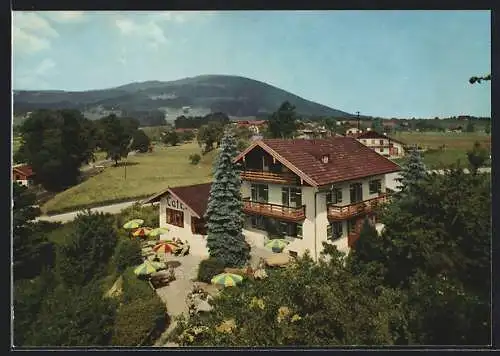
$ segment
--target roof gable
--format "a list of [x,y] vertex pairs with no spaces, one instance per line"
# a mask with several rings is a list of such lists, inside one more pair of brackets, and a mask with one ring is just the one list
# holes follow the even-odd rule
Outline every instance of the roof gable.
[[142,204],[152,203],[161,200],[166,194],[170,194],[188,208],[195,217],[202,218],[206,210],[211,186],[211,183],[200,184],[177,187],[170,187],[158,193],[143,201]]
[[[244,151],[236,157],[235,161],[241,160],[250,151],[259,146],[269,153],[305,181],[313,186],[320,186],[333,183],[399,171],[400,167],[388,159],[380,155],[351,137],[335,137],[327,139],[318,139],[314,140],[300,139],[285,140],[281,139],[269,139],[255,142]],[[328,155],[326,162],[321,159],[324,155]]]

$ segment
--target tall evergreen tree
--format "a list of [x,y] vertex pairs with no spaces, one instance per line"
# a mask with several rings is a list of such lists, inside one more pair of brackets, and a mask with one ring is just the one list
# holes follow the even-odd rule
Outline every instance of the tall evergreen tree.
[[216,258],[228,266],[240,266],[245,264],[249,257],[249,247],[242,233],[243,223],[242,203],[241,194],[241,180],[239,174],[239,170],[233,160],[237,155],[235,138],[231,132],[227,131],[221,142],[221,150],[214,164],[214,179],[211,188],[205,217],[207,221],[207,246],[209,250],[210,256]]
[[297,116],[295,111],[295,107],[286,100],[280,107],[277,111],[272,114],[268,122],[269,125],[268,128],[271,138],[292,138],[294,134],[297,129]]
[[401,172],[401,177],[395,180],[401,184],[397,188],[401,190],[401,193],[407,193],[413,189],[417,183],[423,179],[427,176],[426,168],[423,162],[420,154],[417,149],[411,149],[407,162],[403,165],[403,169]]

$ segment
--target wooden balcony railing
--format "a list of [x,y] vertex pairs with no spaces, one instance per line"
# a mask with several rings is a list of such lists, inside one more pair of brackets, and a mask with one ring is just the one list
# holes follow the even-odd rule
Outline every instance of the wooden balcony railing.
[[243,199],[243,205],[244,203],[243,212],[247,214],[259,215],[291,221],[297,222],[305,219],[305,206],[297,207],[290,207],[274,204],[261,202],[251,201],[249,197]]
[[333,204],[329,204],[327,208],[327,215],[330,220],[343,220],[348,219],[352,217],[369,213],[375,209],[379,204],[385,203],[389,199],[388,194],[382,194],[378,197],[374,198],[360,202],[344,206],[338,206]]
[[299,181],[297,176],[292,173],[278,173],[266,171],[252,170],[245,170],[241,172],[241,178],[244,180],[262,182],[267,182],[279,184],[285,184],[298,185]]

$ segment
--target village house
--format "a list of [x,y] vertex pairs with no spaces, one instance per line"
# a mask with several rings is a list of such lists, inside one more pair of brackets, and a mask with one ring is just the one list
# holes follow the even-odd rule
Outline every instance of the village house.
[[358,134],[354,137],[361,143],[372,149],[376,152],[386,157],[393,158],[399,158],[405,156],[405,144],[400,141],[390,137],[385,134],[381,134],[368,128],[366,132]]
[[19,165],[14,165],[12,168],[12,178],[13,182],[16,182],[27,187],[31,186],[33,184],[33,180],[34,174],[31,167],[29,165],[25,164],[17,164]]
[[355,136],[362,133],[362,130],[356,127],[353,127],[346,130],[346,136]]
[[[289,140],[273,139],[256,141],[234,159],[242,165],[242,194],[245,218],[243,232],[249,245],[263,248],[269,238],[286,238],[290,243],[284,251],[292,255],[302,255],[307,249],[316,260],[322,249],[322,242],[331,241],[340,251],[348,252],[358,237],[363,221],[367,216],[372,223],[376,222],[374,208],[388,199],[385,184],[385,174],[399,171],[400,167],[352,138],[337,137],[326,139],[311,140],[297,139]],[[161,239],[177,237],[190,242],[192,253],[204,256],[208,255],[203,219],[210,189],[210,183],[192,186],[169,188],[144,201],[145,204],[160,201],[160,226],[170,229]]]
[[266,127],[268,123],[266,120],[242,120],[240,121],[236,121],[235,123],[237,127],[246,127],[256,135],[260,134],[262,129]]

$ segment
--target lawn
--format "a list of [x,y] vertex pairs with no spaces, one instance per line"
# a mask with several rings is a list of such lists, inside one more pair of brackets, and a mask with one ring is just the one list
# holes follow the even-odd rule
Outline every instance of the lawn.
[[[407,144],[417,144],[423,148],[428,149],[428,151],[423,153],[423,160],[427,167],[433,169],[443,168],[452,164],[459,160],[462,167],[467,167],[468,162],[466,152],[471,149],[475,141],[479,141],[481,145],[491,152],[491,136],[479,133],[446,133],[424,132],[402,132],[391,136]],[[439,147],[444,144],[445,148],[441,151]],[[397,162],[402,164],[402,159]]]
[[58,194],[42,206],[42,212],[47,213],[53,213],[72,210],[72,208],[79,209],[85,206],[94,206],[131,199],[146,197],[165,189],[170,186],[176,186],[203,183],[211,181],[212,162],[215,155],[215,150],[204,156],[199,164],[195,166],[190,164],[188,158],[191,154],[200,153],[199,145],[193,143],[173,147],[160,145],[156,145],[152,153],[137,154],[128,158],[128,166],[123,165],[108,167],[101,173],[92,177],[80,184]]

